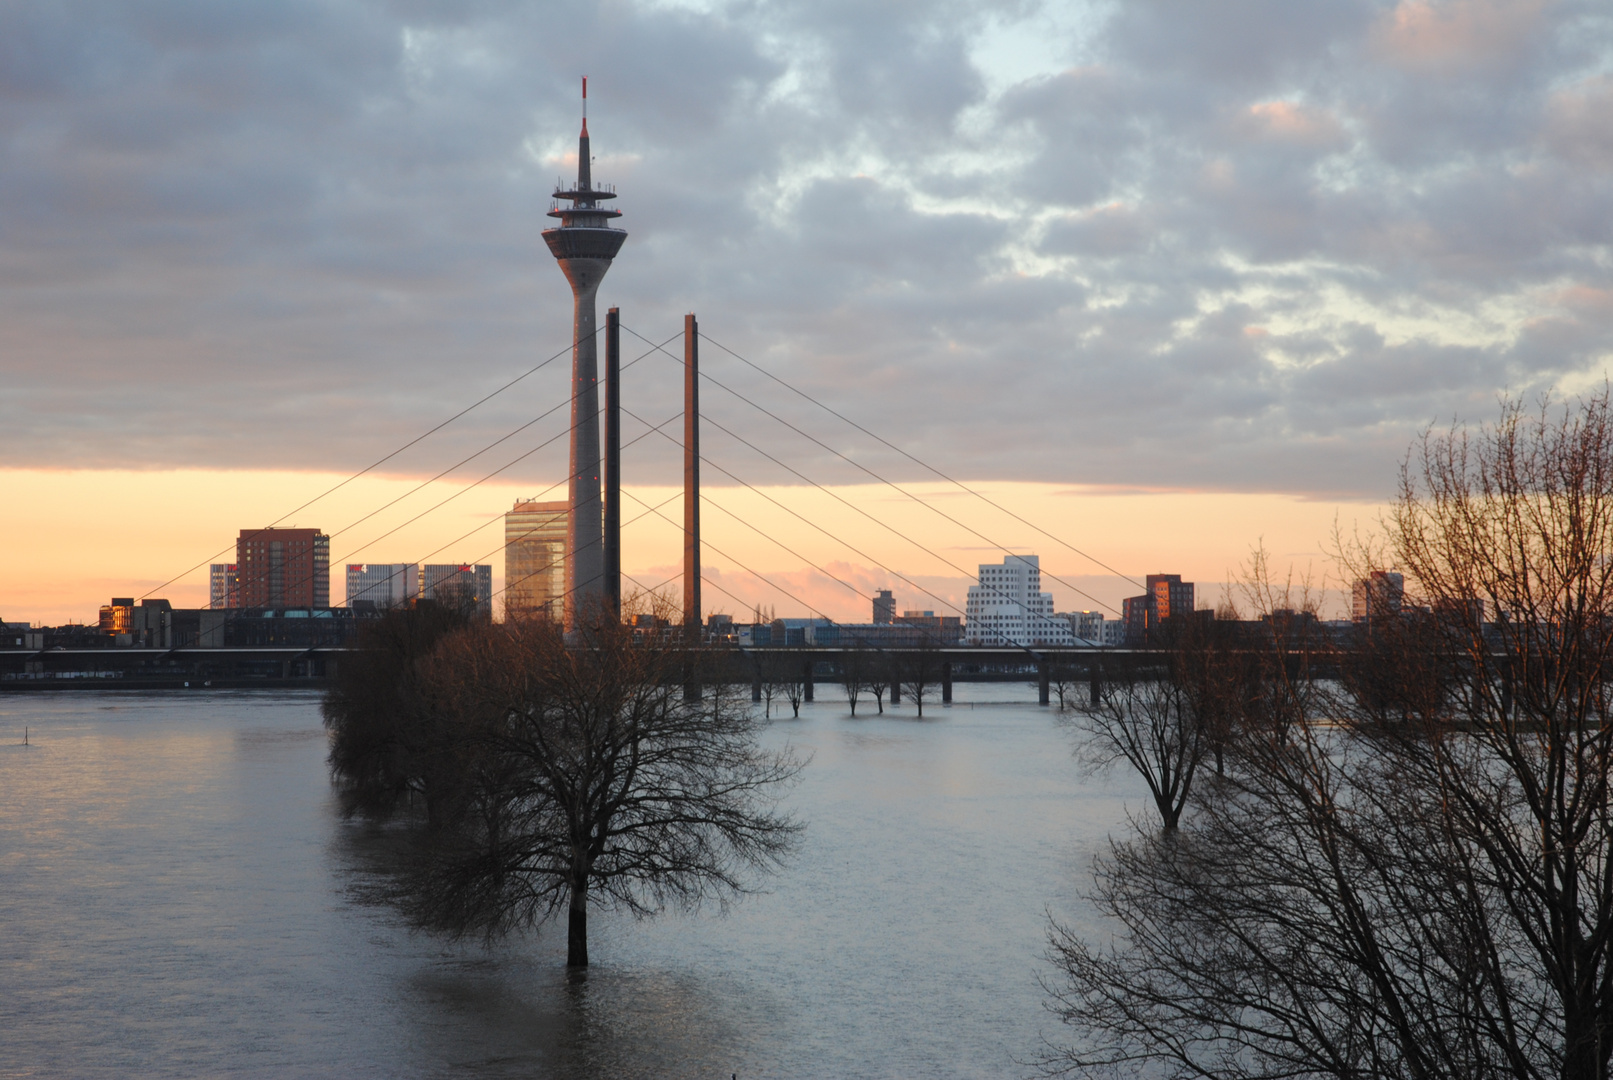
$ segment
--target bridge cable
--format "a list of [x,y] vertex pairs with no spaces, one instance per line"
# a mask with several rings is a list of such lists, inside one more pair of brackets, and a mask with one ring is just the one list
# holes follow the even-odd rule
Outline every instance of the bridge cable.
[[[918,585],[912,582],[904,576],[884,566],[860,551],[848,542],[844,540],[789,508],[780,503],[776,500],[762,492],[753,485],[740,478],[727,469],[708,458],[702,454],[700,460],[709,464],[716,468],[744,487],[784,510],[788,513],[821,532],[832,540],[843,545],[863,558],[868,558],[873,561],[883,569],[909,583],[915,588],[927,594],[945,606],[956,610],[960,610],[957,605],[939,596],[928,589]],[[721,510],[747,526],[785,550],[795,557],[805,562],[810,566],[826,576],[853,590],[861,597],[863,593],[854,586],[850,585],[832,573],[796,552],[791,549],[781,541],[774,537],[769,536],[757,527],[745,521],[734,513],[708,497],[706,501],[714,507]],[[804,481],[821,490],[842,502],[853,509],[893,532],[897,536],[911,544],[961,573],[963,572],[961,568],[935,553],[918,542],[913,540],[887,524],[879,521],[860,509],[842,499],[836,494],[797,472],[795,474],[801,477]],[[790,594],[766,578],[733,559],[737,565],[760,578],[764,581],[788,595]],[[784,466],[782,462],[777,462],[777,458],[772,458],[763,451],[742,439],[739,440],[748,446],[779,464],[792,472],[796,472],[788,466]],[[1036,616],[1045,623],[1056,626],[1060,624],[1059,620],[1049,619],[1044,616]],[[991,586],[983,586],[994,592],[999,596],[1009,599],[1006,594]],[[646,423],[630,411],[623,407],[623,412],[637,420],[641,423]],[[702,419],[714,424],[724,431],[732,435],[733,434],[716,422],[704,417]],[[663,431],[659,432],[668,440],[677,444],[677,440]],[[820,611],[818,613],[831,622],[837,622]],[[709,542],[702,538],[702,545],[711,546]],[[724,554],[713,546],[712,550],[720,555]],[[792,595],[790,598],[800,600]],[[724,555],[725,559],[732,557]],[[819,610],[810,607],[809,610]],[[911,626],[913,624],[902,624]],[[728,595],[733,596],[730,592]]]
[[[1010,549],[926,502],[921,498],[848,457],[726,385],[702,370],[701,376],[737,398],[804,437],[906,497],[984,541],[994,548],[1011,555]],[[902,534],[892,527],[853,505],[831,491],[738,436],[734,437],[789,471],[805,482],[811,484],[889,530],[950,566],[965,577],[970,576],[964,569],[938,555]],[[1049,571],[1042,571],[1038,568],[1040,573],[1070,589],[1074,592],[1111,611],[1118,611],[1111,605]],[[683,364],[683,358],[663,348],[659,349],[679,364]],[[625,326],[622,327],[644,342],[648,340]],[[1136,585],[1134,579],[1124,578]],[[709,422],[720,427],[714,420]]]
[[[252,532],[248,538],[259,535],[337,491],[444,428],[573,350],[577,344],[575,340],[570,346],[554,354],[432,428],[290,511],[281,515],[262,528]],[[144,599],[176,582],[231,551],[233,547],[226,547],[177,575],[141,594],[138,599]]]
[[1094,556],[1072,545],[954,478],[872,431],[705,334],[697,331],[699,336],[758,372],[859,431],[962,490],[1111,573],[1145,590],[1147,585],[1120,572]]
[[[332,559],[330,566],[343,565],[358,553],[403,529],[485,482],[499,475],[521,461],[552,444],[570,431],[569,426],[553,436],[498,468],[390,530],[351,549],[340,559]],[[339,536],[410,496],[574,401],[576,396],[574,391],[571,396],[460,461],[373,511],[328,534],[330,538]],[[461,537],[429,553],[425,558],[435,555],[491,523],[494,518]],[[623,365],[624,371],[655,351],[651,348]],[[551,485],[543,493],[571,480],[569,475],[563,480]],[[304,578],[292,584],[296,588],[306,584],[313,578]],[[632,441],[636,442],[650,433],[646,432]],[[671,423],[675,416],[663,423]]]

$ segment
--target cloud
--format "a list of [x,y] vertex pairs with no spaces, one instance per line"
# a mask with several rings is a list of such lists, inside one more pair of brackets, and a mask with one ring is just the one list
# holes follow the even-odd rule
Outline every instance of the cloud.
[[[629,238],[601,297],[651,341],[673,336],[691,309],[711,336],[952,475],[1132,486],[1372,495],[1393,484],[1393,464],[1418,428],[1437,418],[1490,415],[1496,394],[1585,385],[1609,364],[1613,145],[1606,66],[1613,21],[1593,3],[1137,2],[1068,15],[1037,4],[575,3],[533,7],[497,3],[36,3],[0,10],[0,406],[8,465],[359,469],[567,344],[571,299],[541,240],[551,186],[576,151],[576,77],[589,73],[596,176],[617,183]],[[751,482],[798,482],[741,438],[823,483],[918,475],[911,463],[708,345],[705,369],[773,414],[711,386],[712,452]],[[564,355],[508,393],[384,467],[433,474],[566,399]],[[563,409],[462,468],[547,483],[565,469]],[[677,359],[652,353],[631,368],[626,405],[653,424],[678,412],[681,377]],[[982,71],[977,38],[1019,24],[1067,38],[1036,51],[1071,66]],[[679,467],[672,442],[650,435],[628,451],[641,482],[673,482]]]

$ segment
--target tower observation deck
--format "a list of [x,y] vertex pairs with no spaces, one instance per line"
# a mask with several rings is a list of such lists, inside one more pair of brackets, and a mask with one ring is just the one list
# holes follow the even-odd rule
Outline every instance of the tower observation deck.
[[578,629],[579,617],[600,618],[605,595],[601,476],[600,421],[596,335],[596,299],[598,288],[628,233],[609,224],[621,213],[602,204],[617,197],[612,185],[595,186],[591,176],[590,140],[586,122],[586,77],[583,81],[583,117],[579,141],[577,182],[571,187],[557,186],[548,216],[559,219],[560,224],[542,234],[572,288],[574,299],[574,336],[571,419],[568,553],[565,570],[564,620],[568,634]]

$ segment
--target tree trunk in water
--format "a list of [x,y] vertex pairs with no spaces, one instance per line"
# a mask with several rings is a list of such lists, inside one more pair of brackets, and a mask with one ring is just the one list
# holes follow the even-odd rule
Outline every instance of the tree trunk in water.
[[587,902],[586,885],[580,887],[573,885],[570,898],[568,928],[568,951],[567,966],[571,968],[588,967],[587,926]]

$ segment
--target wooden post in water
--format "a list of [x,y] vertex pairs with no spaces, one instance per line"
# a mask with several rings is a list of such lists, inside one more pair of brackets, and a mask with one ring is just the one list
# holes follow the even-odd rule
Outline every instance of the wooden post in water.
[[952,670],[952,665],[949,660],[942,663],[942,704],[951,704],[953,699]]
[[1050,661],[1044,657],[1038,660],[1038,705],[1043,706],[1049,706],[1051,697],[1050,688]]

